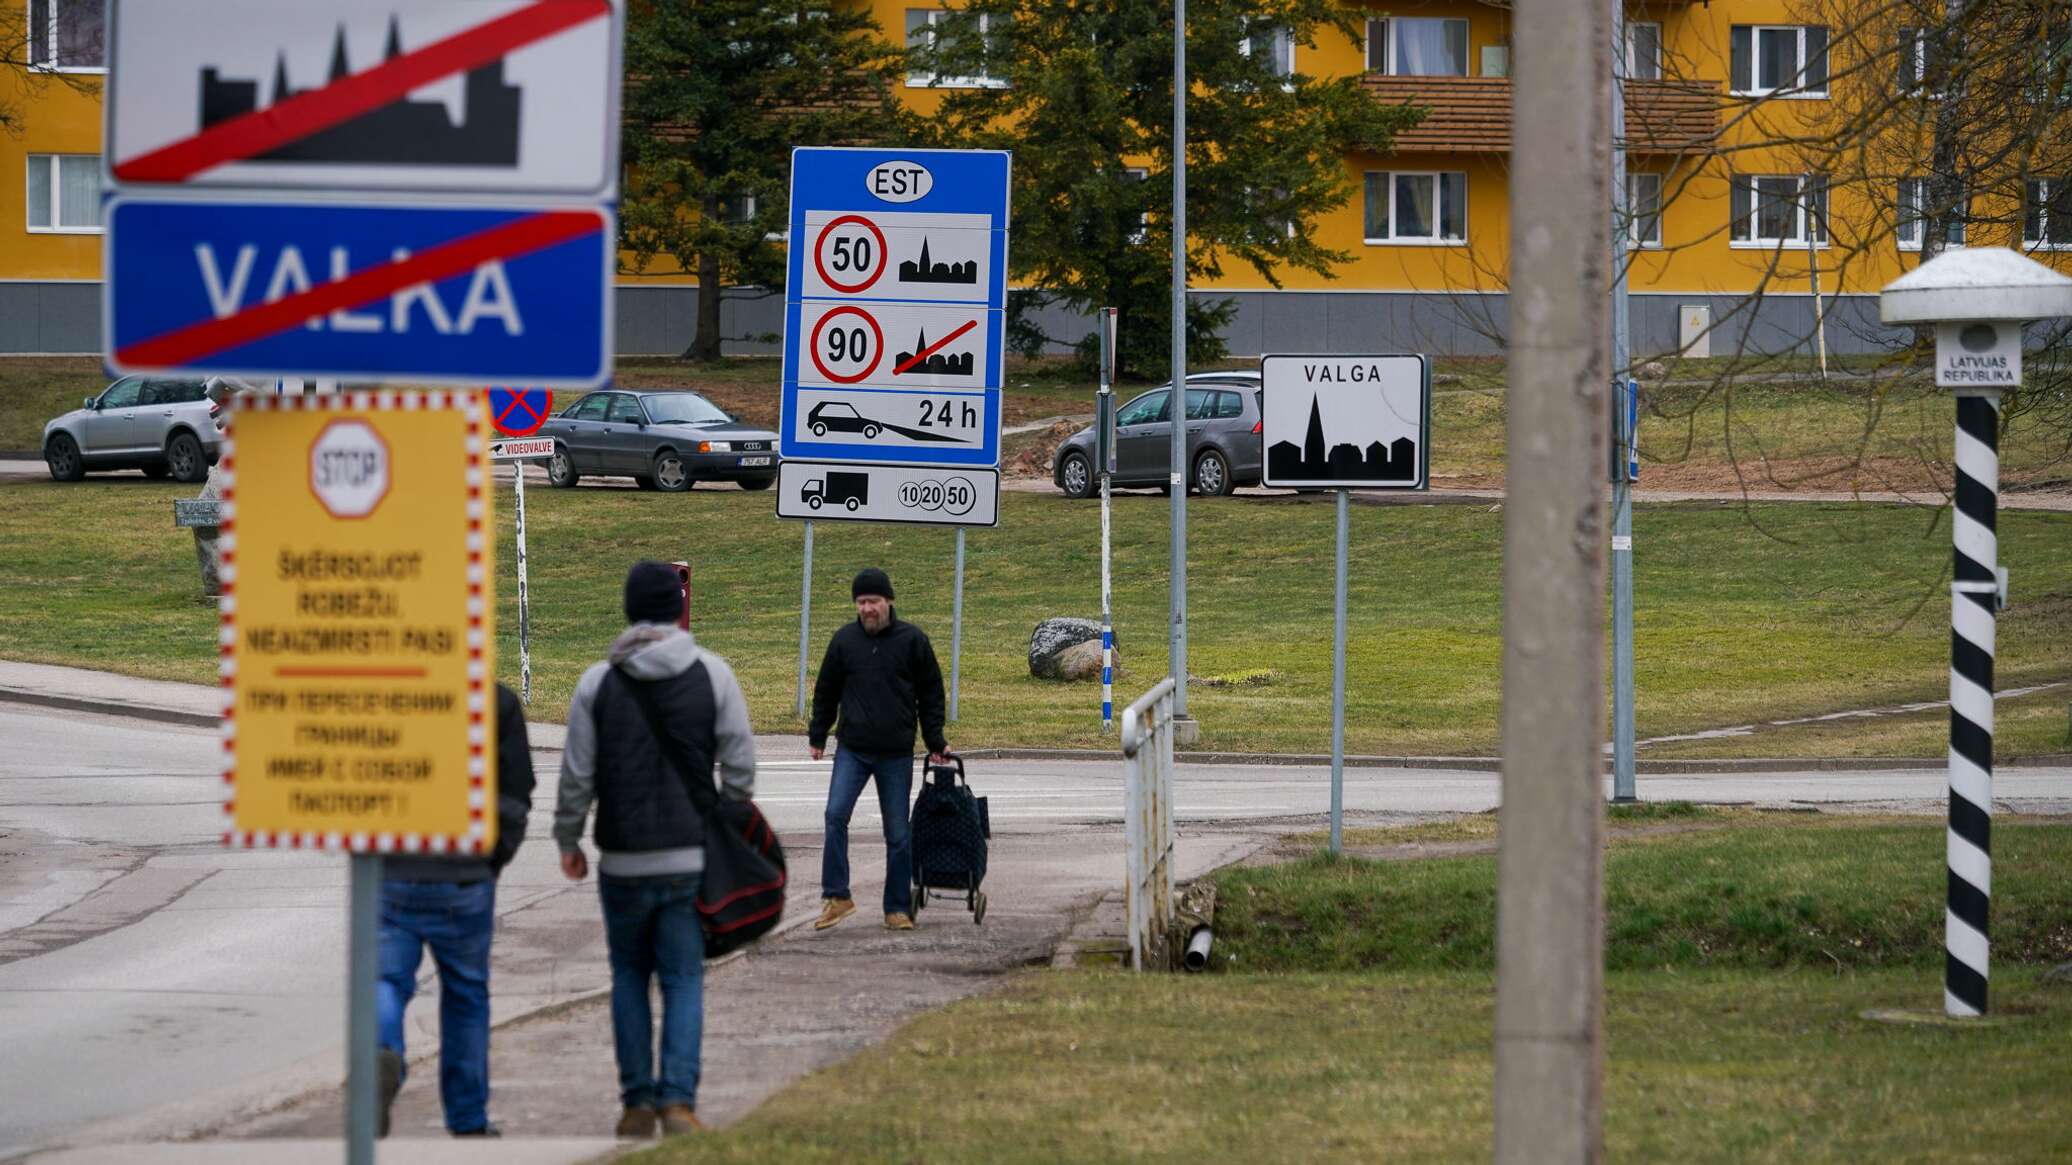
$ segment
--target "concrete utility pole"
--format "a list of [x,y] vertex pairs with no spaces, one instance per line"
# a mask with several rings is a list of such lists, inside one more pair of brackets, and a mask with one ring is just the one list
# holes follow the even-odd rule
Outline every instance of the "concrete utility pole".
[[1517,0],[1513,39],[1531,50],[1517,55],[1513,106],[1513,189],[1533,192],[1513,205],[1509,294],[1507,489],[1504,570],[1503,779],[1499,859],[1494,1160],[1519,1165],[1595,1162],[1602,1150],[1602,754],[1604,715],[1603,595],[1606,582],[1606,503],[1601,469],[1608,440],[1610,200],[1609,188],[1611,0],[1583,6],[1563,0]]

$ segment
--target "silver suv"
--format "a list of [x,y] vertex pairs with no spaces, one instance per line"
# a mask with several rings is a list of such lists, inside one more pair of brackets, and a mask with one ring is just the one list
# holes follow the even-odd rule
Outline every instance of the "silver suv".
[[89,471],[137,468],[152,477],[169,477],[182,482],[202,482],[218,455],[222,435],[214,417],[229,382],[218,379],[162,379],[131,376],[115,381],[96,397],[86,398],[83,407],[50,420],[45,427],[42,446],[49,472],[55,481],[78,481]]

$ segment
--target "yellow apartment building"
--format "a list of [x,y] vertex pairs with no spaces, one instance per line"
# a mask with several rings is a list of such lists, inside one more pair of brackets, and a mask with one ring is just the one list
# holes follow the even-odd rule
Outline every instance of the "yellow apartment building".
[[[1814,23],[1851,18],[1842,0],[1647,0],[1627,4],[1625,120],[1633,341],[1635,353],[1811,350],[1817,313],[1830,351],[1863,351],[1893,336],[1876,326],[1875,290],[1909,266],[1919,248],[1920,177],[1892,167],[1820,174],[1841,152],[1810,156],[1806,145],[1855,106],[1889,97],[1904,32]],[[1353,153],[1344,159],[1352,200],[1319,222],[1321,241],[1353,256],[1327,276],[1291,269],[1275,289],[1239,263],[1193,292],[1239,301],[1228,339],[1232,352],[1410,349],[1446,354],[1494,353],[1501,345],[1509,206],[1532,195],[1509,182],[1511,26],[1509,4],[1476,0],[1349,0],[1358,35],[1326,30],[1307,44],[1267,29],[1252,39],[1282,73],[1359,78],[1377,100],[1422,106],[1426,117],[1386,154]],[[89,353],[99,351],[102,0],[0,0],[0,18],[27,26],[30,68],[8,67],[0,78],[0,103],[19,115],[18,133],[0,132],[0,353]],[[616,300],[621,353],[676,353],[689,343],[697,287],[686,277],[625,277]],[[2058,243],[2039,212],[1975,195],[1972,240],[2050,252]],[[863,0],[893,42],[925,39],[940,5],[909,0]],[[777,332],[781,297],[728,302],[728,334]],[[924,115],[948,86],[1002,84],[1004,80],[907,76],[900,96]],[[2055,182],[2030,182],[2012,197],[2055,201]],[[733,351],[768,351],[768,345],[739,343]]]

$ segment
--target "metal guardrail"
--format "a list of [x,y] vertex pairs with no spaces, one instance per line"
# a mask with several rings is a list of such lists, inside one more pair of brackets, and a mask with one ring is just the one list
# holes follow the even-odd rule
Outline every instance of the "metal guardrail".
[[1126,897],[1132,970],[1171,968],[1170,933],[1174,917],[1172,792],[1174,756],[1173,707],[1176,683],[1169,675],[1123,711],[1120,739],[1125,763],[1125,818],[1127,865]]

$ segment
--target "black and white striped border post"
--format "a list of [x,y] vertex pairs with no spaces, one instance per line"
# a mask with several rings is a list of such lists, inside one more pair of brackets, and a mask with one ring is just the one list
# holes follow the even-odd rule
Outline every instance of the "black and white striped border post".
[[1986,1013],[1988,992],[1990,887],[1990,831],[1993,734],[1993,672],[1998,588],[1996,519],[1998,484],[1997,430],[1999,395],[1997,391],[1958,394],[1955,442],[1956,486],[1953,528],[1954,560],[1947,866],[1945,1009],[1950,1017],[1977,1017]]

